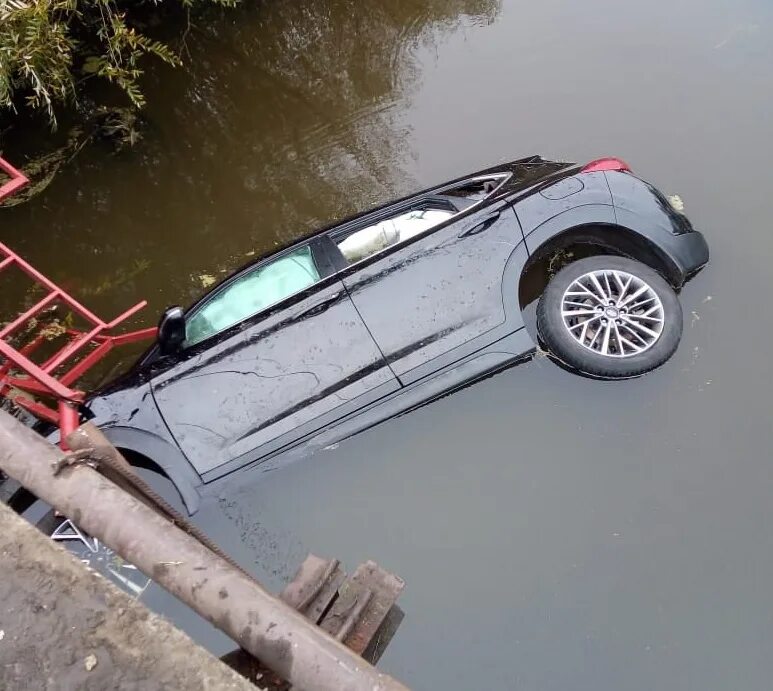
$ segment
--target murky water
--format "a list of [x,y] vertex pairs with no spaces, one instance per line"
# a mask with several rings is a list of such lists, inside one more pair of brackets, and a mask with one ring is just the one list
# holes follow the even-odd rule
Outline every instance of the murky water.
[[[417,689],[761,689],[770,687],[773,630],[772,343],[773,179],[773,6],[763,0],[686,0],[648,3],[488,0],[353,2],[273,3],[231,12],[188,35],[189,73],[158,69],[148,78],[149,126],[138,149],[116,157],[88,146],[47,191],[31,204],[3,212],[0,237],[107,315],[118,312],[141,296],[150,299],[149,323],[166,303],[192,301],[205,280],[318,225],[401,193],[531,152],[583,161],[608,153],[625,157],[639,174],[685,199],[690,217],[711,243],[712,264],[682,292],[686,323],[681,349],[668,365],[640,380],[612,383],[584,381],[539,358],[245,486],[243,481],[196,516],[203,526],[277,589],[308,551],[339,557],[350,566],[371,557],[406,578],[405,619],[380,666]],[[224,643],[188,618],[193,633],[219,651]],[[175,607],[153,590],[147,600],[167,612]]]

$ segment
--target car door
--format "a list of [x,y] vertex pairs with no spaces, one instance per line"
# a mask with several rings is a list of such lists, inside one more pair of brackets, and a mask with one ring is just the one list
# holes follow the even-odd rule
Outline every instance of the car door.
[[[356,307],[393,370],[404,385],[434,371],[430,363],[438,357],[472,343],[480,347],[523,325],[519,310],[506,321],[502,284],[506,263],[523,239],[514,211],[506,202],[501,201],[466,210],[446,218],[439,217],[440,226],[423,229],[419,235],[408,237],[406,242],[379,249],[371,256],[362,258],[366,252],[362,245],[334,235],[330,237],[343,253],[349,252],[347,263],[361,268],[344,274],[343,281]],[[378,225],[383,234],[382,245],[389,244],[389,231],[382,220]],[[449,357],[435,362],[439,367],[448,363]],[[517,297],[518,284],[507,288]]]
[[314,241],[276,256],[241,273],[186,314],[186,342],[176,364],[153,381],[153,392],[158,407],[180,447],[204,479],[259,458],[311,432],[339,412],[342,416],[359,404],[400,388],[340,281],[317,268],[325,262]]

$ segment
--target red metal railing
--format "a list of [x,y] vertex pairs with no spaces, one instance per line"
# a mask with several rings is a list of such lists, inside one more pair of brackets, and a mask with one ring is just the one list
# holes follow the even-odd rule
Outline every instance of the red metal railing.
[[[149,328],[118,335],[109,332],[147,305],[143,300],[108,323],[102,320],[5,245],[0,242],[0,272],[14,267],[22,271],[37,284],[45,289],[45,296],[14,319],[0,330],[0,398],[9,398],[38,417],[59,425],[62,440],[80,424],[77,407],[84,399],[84,392],[72,386],[116,346],[156,337],[157,328]],[[31,360],[33,353],[50,340],[43,327],[36,329],[31,328],[31,321],[44,310],[56,303],[63,304],[88,324],[87,330],[67,329],[61,334],[66,343],[40,365]],[[0,167],[12,180],[0,187],[0,202],[28,183],[27,178],[0,157]],[[29,339],[26,343],[11,345],[11,337],[20,333],[26,324],[23,335]],[[33,399],[23,395],[25,392],[42,398]],[[55,407],[45,401],[55,399]]]
[[1,157],[0,158],[0,170],[4,171],[11,179],[0,187],[0,202],[5,198],[11,195],[29,182],[28,178]]

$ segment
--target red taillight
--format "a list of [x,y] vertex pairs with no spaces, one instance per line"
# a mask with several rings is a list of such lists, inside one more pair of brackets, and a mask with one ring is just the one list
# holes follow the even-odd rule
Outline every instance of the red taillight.
[[617,171],[626,172],[631,172],[631,169],[626,162],[618,158],[610,157],[602,158],[592,161],[584,166],[580,172]]

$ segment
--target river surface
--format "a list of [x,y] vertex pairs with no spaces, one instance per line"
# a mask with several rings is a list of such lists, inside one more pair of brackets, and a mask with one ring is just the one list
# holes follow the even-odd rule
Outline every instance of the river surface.
[[[258,254],[330,221],[404,193],[502,161],[535,153],[580,161],[614,153],[668,193],[680,193],[690,217],[711,243],[712,264],[682,291],[686,330],[679,352],[666,366],[638,380],[603,384],[573,376],[540,357],[409,414],[228,492],[204,505],[196,521],[277,590],[309,551],[338,558],[351,567],[370,557],[405,578],[404,621],[379,666],[416,689],[607,689],[611,691],[769,689],[773,675],[773,320],[770,305],[773,284],[773,5],[767,0],[679,0],[672,2],[463,0],[293,1],[218,13],[187,35],[187,72],[153,66],[145,81],[149,104],[143,140],[132,151],[113,156],[100,144],[88,144],[39,198],[1,213],[0,237],[98,311],[112,317],[142,296],[151,302],[142,323],[152,323],[166,304],[193,301],[207,283]],[[182,614],[190,633],[219,653],[228,648],[219,636]],[[152,588],[143,599],[175,617],[178,609]],[[15,141],[6,151],[23,150],[27,142]]]

